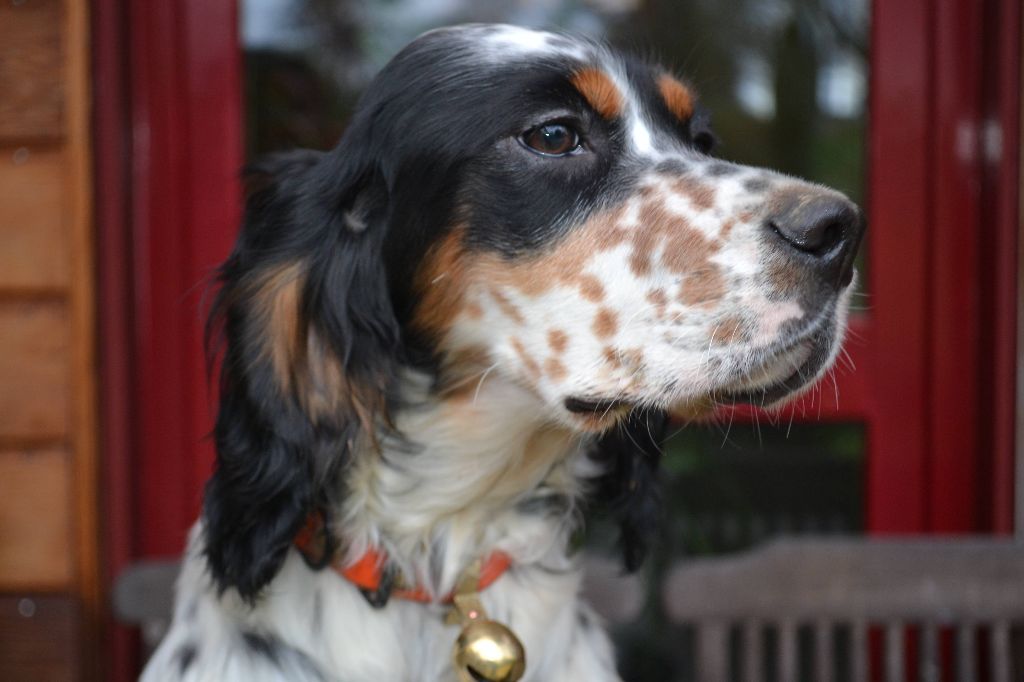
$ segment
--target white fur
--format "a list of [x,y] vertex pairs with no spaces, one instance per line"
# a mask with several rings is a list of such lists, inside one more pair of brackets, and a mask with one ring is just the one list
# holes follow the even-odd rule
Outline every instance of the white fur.
[[[562,494],[577,500],[584,480],[597,472],[583,454],[581,438],[555,425],[525,389],[500,378],[484,379],[472,402],[465,402],[457,415],[451,405],[434,402],[401,413],[397,427],[417,437],[415,443],[389,443],[380,455],[366,452],[352,474],[345,508],[337,511],[344,542],[357,554],[367,545],[382,546],[404,571],[439,596],[450,592],[460,571],[473,559],[499,549],[513,557],[514,567],[481,594],[489,616],[510,626],[525,645],[528,661],[525,682],[560,680],[617,681],[610,643],[590,609],[579,601],[580,575],[567,553],[567,536],[577,519],[572,506],[552,514],[518,511],[517,505],[529,496]],[[194,528],[183,574],[179,580],[173,625],[141,678],[146,682],[187,681],[336,680],[343,682],[454,682],[449,656],[459,628],[443,624],[446,607],[392,599],[384,609],[373,609],[354,586],[330,570],[312,571],[294,550],[255,608],[248,608],[232,590],[219,598],[204,565],[202,526]],[[247,646],[243,633],[257,633],[285,644],[276,665]],[[422,398],[421,379],[409,376],[409,400]],[[527,443],[540,432],[543,446],[527,452]],[[196,651],[182,675],[182,652]]]

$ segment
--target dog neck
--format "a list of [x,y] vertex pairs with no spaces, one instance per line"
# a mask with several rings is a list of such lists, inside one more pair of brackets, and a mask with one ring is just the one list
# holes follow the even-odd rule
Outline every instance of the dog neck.
[[367,447],[346,474],[344,501],[336,522],[349,562],[373,548],[382,549],[404,574],[435,594],[449,593],[458,576],[471,561],[496,550],[509,554],[517,565],[540,563],[553,568],[566,568],[568,539],[578,515],[574,513],[586,480],[599,472],[586,456],[585,437],[553,422],[534,393],[499,377],[482,381],[471,390],[438,397],[423,377],[409,376],[405,382],[403,407],[394,415],[394,434],[381,436],[377,450]]

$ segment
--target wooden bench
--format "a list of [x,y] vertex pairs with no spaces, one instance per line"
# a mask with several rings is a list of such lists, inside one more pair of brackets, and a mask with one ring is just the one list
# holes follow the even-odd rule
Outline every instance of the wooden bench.
[[[884,650],[881,680],[902,682],[916,666],[919,680],[955,679],[959,682],[976,682],[979,669],[988,669],[991,682],[1015,682],[1024,679],[1017,646],[1011,646],[1011,626],[1024,622],[1024,546],[993,540],[780,540],[748,554],[683,562],[671,570],[664,585],[664,607],[673,621],[692,626],[696,633],[696,679],[705,682],[757,682],[766,679],[766,669],[775,667],[773,678],[782,682],[806,679],[823,682],[878,679],[870,670],[872,639]],[[812,670],[800,670],[799,637],[811,630]],[[837,671],[835,649],[839,633],[845,633],[846,665]],[[906,665],[907,641],[916,641],[917,665]],[[953,670],[942,676],[943,661],[953,658]],[[986,651],[979,650],[978,642],[987,642]]]

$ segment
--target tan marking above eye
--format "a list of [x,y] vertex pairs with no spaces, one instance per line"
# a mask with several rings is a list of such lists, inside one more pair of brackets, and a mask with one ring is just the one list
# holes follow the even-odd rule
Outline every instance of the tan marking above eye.
[[595,317],[592,328],[595,334],[600,338],[604,338],[612,336],[618,331],[618,317],[615,312],[607,308],[601,308]]
[[667,74],[662,74],[657,80],[658,89],[669,111],[680,121],[686,121],[693,115],[693,97],[689,89],[677,79]]
[[566,350],[568,342],[568,335],[563,331],[559,329],[551,329],[548,334],[548,344],[555,353],[561,354]]
[[597,68],[589,67],[582,70],[573,75],[570,81],[596,112],[604,118],[609,119],[621,116],[623,109],[623,97],[611,77],[605,72]]

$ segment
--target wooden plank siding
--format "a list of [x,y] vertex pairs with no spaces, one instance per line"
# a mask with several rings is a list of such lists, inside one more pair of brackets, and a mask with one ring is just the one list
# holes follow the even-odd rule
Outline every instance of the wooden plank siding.
[[25,589],[30,591],[65,590],[72,582],[74,573],[71,532],[69,459],[67,451],[55,449],[25,450],[0,452],[0,539],[0,584],[7,590]]
[[0,285],[6,291],[21,290],[37,294],[41,291],[64,292],[69,284],[69,252],[68,226],[65,220],[66,203],[64,193],[63,150],[58,147],[38,145],[25,146],[2,145],[0,151],[0,207]]
[[0,671],[18,671],[17,679],[99,679],[97,664],[87,653],[96,649],[102,604],[98,560],[96,316],[91,183],[88,3],[77,0],[22,0],[0,3],[0,640]]
[[24,0],[0,3],[0,94],[0,140],[20,140],[63,139],[67,132],[66,108],[67,76],[66,63],[70,58],[68,36],[65,32],[67,18],[61,0]]

